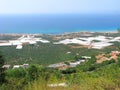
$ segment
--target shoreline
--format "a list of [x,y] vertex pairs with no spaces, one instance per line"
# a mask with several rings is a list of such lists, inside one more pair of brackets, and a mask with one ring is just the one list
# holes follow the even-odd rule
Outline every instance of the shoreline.
[[112,30],[94,30],[96,31],[92,30],[84,30],[71,32],[67,32],[55,33],[0,33],[0,35],[13,35],[11,34],[16,35],[61,35],[66,34],[79,33],[118,33],[118,30],[116,29]]

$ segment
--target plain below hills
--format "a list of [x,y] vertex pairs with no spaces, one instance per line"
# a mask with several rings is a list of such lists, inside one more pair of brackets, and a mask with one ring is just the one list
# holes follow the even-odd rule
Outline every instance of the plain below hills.
[[[70,34],[66,35],[67,34],[63,35],[43,35],[39,37],[42,37],[44,39],[46,39],[52,42],[45,44],[40,42],[36,44],[38,45],[24,45],[23,49],[19,50],[18,50],[14,47],[16,46],[0,47],[0,49],[4,55],[6,60],[6,64],[24,64],[22,63],[37,64],[48,65],[50,64],[62,62],[66,61],[70,61],[75,60],[77,54],[79,58],[80,56],[84,55],[85,56],[92,56],[97,55],[103,53],[107,53],[112,51],[119,50],[120,43],[118,42],[114,42],[113,41],[114,45],[101,49],[91,49],[93,48],[89,49],[88,48],[81,46],[83,45],[71,44],[67,45],[61,44],[53,44],[54,41],[57,41],[66,39],[66,37],[75,37],[76,34]],[[116,36],[114,35],[118,36],[118,32],[117,34],[112,33],[114,34],[109,34],[112,36]],[[62,37],[57,40],[53,40],[57,37]],[[93,36],[98,35],[98,33],[96,33],[91,36]],[[15,36],[13,37],[12,35],[12,38],[16,38],[19,36]],[[3,38],[6,38],[6,36],[3,36]],[[103,34],[99,34],[100,35],[105,35]],[[71,52],[72,53],[67,53],[67,52]],[[9,39],[11,38],[9,35]],[[40,36],[36,36],[38,37]],[[75,48],[76,47],[78,48]]]

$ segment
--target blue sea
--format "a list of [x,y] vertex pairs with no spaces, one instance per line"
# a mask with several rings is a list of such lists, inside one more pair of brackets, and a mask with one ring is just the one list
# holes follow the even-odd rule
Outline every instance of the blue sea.
[[58,34],[68,32],[72,32],[89,31],[110,31],[117,30],[117,28],[120,28],[120,15],[79,15],[71,15],[67,14],[69,15],[0,15],[0,33],[33,33],[50,34]]

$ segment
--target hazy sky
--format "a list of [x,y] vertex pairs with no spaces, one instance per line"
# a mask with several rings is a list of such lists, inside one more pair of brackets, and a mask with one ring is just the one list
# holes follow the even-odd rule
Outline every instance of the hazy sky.
[[75,14],[74,13],[91,14],[120,14],[120,0],[0,0],[0,14],[62,14],[71,13]]

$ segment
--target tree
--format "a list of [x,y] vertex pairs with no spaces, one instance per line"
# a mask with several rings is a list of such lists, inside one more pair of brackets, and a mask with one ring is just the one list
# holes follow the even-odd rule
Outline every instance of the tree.
[[3,67],[4,63],[4,59],[2,55],[0,55],[0,84],[3,84],[5,81],[5,72],[3,71],[5,71]]
[[39,76],[39,72],[38,68],[34,65],[31,65],[28,69],[28,75],[30,80],[34,80],[38,78]]
[[23,78],[26,76],[26,72],[24,68],[18,68],[14,69],[10,69],[6,71],[8,72],[6,73],[8,77],[20,78],[24,77]]

